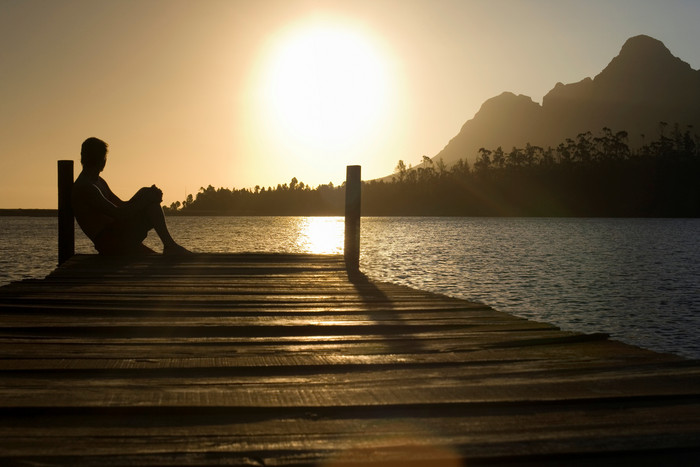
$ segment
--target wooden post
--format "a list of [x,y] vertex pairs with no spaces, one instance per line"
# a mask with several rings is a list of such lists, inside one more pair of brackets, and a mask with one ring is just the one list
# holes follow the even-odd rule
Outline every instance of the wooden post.
[[345,193],[345,228],[344,253],[346,266],[349,271],[359,271],[360,241],[361,194],[361,166],[355,165],[353,166],[347,166]]
[[75,249],[74,215],[72,210],[71,195],[74,178],[74,162],[71,160],[58,160],[58,264],[60,265],[74,255]]

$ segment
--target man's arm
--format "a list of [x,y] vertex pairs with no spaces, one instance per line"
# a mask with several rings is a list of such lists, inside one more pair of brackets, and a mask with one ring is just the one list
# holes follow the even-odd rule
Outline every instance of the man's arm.
[[73,188],[73,196],[74,208],[76,211],[76,216],[80,212],[85,214],[94,213],[103,215],[113,219],[120,219],[124,218],[126,213],[124,209],[117,206],[107,198],[99,187],[91,183],[76,183]]
[[100,191],[104,198],[117,207],[122,207],[127,203],[122,200],[115,194],[111,190],[106,181],[100,176],[98,180],[99,187],[98,187]]

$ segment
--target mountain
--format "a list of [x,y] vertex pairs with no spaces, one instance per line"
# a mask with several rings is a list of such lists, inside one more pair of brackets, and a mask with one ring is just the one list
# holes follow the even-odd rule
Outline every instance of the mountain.
[[631,148],[658,138],[661,122],[667,122],[671,127],[678,123],[683,131],[690,124],[700,133],[700,72],[672,54],[662,42],[641,34],[627,40],[616,57],[597,76],[569,84],[558,83],[544,97],[541,105],[526,96],[505,92],[484,102],[473,118],[465,123],[458,134],[433,159],[442,159],[448,166],[461,158],[473,163],[480,148],[494,149],[500,146],[507,152],[513,147],[524,147],[528,142],[541,147],[554,146],[587,130],[597,135],[605,126],[615,131],[628,131]]

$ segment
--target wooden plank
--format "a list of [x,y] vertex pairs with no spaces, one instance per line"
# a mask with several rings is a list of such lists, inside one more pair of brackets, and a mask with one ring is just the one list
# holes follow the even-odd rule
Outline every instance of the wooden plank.
[[366,463],[423,461],[433,464],[451,460],[467,461],[469,465],[550,464],[593,461],[601,465],[662,461],[673,463],[700,462],[700,364],[611,341],[603,334],[584,335],[517,318],[478,304],[395,285],[373,282],[360,275],[348,275],[341,256],[238,254],[209,254],[171,260],[160,256],[123,260],[78,254],[44,280],[24,281],[0,288],[0,462],[7,464],[168,465],[250,464],[311,465],[332,459]]
[[[382,388],[372,384],[349,388],[326,386],[305,388],[269,385],[233,386],[229,384],[211,385],[195,384],[164,386],[161,380],[142,385],[133,383],[127,387],[95,384],[87,384],[70,387],[23,387],[15,389],[0,388],[0,397],[5,408],[148,407],[221,407],[254,409],[261,408],[375,407],[420,406],[475,403],[508,404],[558,403],[575,401],[586,402],[617,400],[622,404],[650,398],[697,396],[697,385],[686,387],[687,377],[667,377],[666,383],[659,383],[657,378],[628,378],[624,380],[598,381],[568,381],[564,383],[546,381],[522,382],[507,384],[481,384],[473,386],[429,385],[417,385],[411,388]],[[542,384],[552,385],[543,395]],[[672,388],[680,384],[684,387]]]
[[[698,368],[691,372],[687,367],[650,365],[642,367],[627,368],[619,366],[586,368],[574,371],[550,367],[544,362],[493,363],[489,365],[470,365],[465,362],[443,362],[439,364],[418,361],[399,364],[381,356],[355,356],[344,358],[301,356],[296,358],[269,356],[268,358],[212,359],[140,359],[98,362],[87,368],[74,360],[57,362],[42,371],[36,368],[9,371],[0,381],[0,388],[6,392],[43,389],[50,385],[57,389],[77,389],[84,386],[92,388],[103,386],[113,389],[140,386],[145,388],[205,386],[210,389],[226,386],[243,388],[260,385],[277,388],[281,385],[302,385],[306,388],[339,390],[339,386],[350,384],[358,387],[396,385],[409,386],[414,389],[455,387],[455,389],[487,386],[556,385],[575,383],[596,384],[603,388],[614,388],[632,381],[651,381],[651,386],[640,388],[634,397],[641,397],[642,392],[652,390],[660,378],[684,378],[698,375]],[[698,388],[698,382],[679,388],[668,388],[677,395],[693,394]],[[610,397],[601,390],[596,393],[599,398]],[[242,365],[236,367],[226,366],[231,360]],[[619,399],[631,397],[629,392]],[[646,395],[660,396],[660,392]],[[61,378],[57,379],[59,369]]]
[[[259,417],[226,411],[183,412],[157,417],[169,423],[154,422],[153,416],[133,419],[133,412],[120,417],[116,412],[105,425],[79,426],[75,417],[67,414],[54,416],[46,426],[38,427],[19,421],[16,430],[0,432],[10,440],[0,454],[23,455],[34,445],[34,455],[55,455],[56,449],[63,455],[79,455],[88,451],[93,455],[121,455],[171,452],[175,449],[201,451],[215,443],[221,451],[232,453],[281,451],[329,453],[335,450],[396,448],[408,445],[441,446],[454,452],[455,447],[476,457],[495,457],[504,450],[535,450],[547,448],[557,453],[576,452],[596,453],[602,447],[608,450],[638,448],[634,439],[649,439],[656,434],[665,448],[693,445],[693,440],[683,434],[693,423],[692,416],[698,409],[680,405],[672,407],[652,406],[631,410],[608,407],[604,410],[590,411],[578,406],[572,406],[534,412],[514,411],[507,415],[497,411],[474,410],[472,416],[457,415],[450,418],[450,424],[446,427],[444,417],[432,416],[427,412],[408,415],[388,424],[382,419],[391,413],[335,413],[335,418],[322,411],[312,414],[290,413],[281,420],[269,420],[269,413]],[[675,417],[676,423],[655,423],[664,411]],[[571,420],[562,431],[552,432],[547,428],[553,424],[562,425],[565,420]],[[620,426],[628,427],[631,437],[620,436]],[[55,442],[58,435],[71,441],[62,445]],[[532,432],[523,432],[522,425],[532,427]],[[142,442],[150,437],[154,444]],[[491,439],[497,439],[496,447],[490,443]]]

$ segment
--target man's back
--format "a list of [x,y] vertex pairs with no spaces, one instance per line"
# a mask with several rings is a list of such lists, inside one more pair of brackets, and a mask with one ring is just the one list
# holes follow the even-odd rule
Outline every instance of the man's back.
[[73,186],[72,195],[72,204],[75,217],[79,225],[83,231],[90,239],[94,241],[102,230],[109,224],[115,220],[105,212],[104,205],[108,202],[99,186],[106,183],[99,177],[94,180],[82,173],[77,178]]

